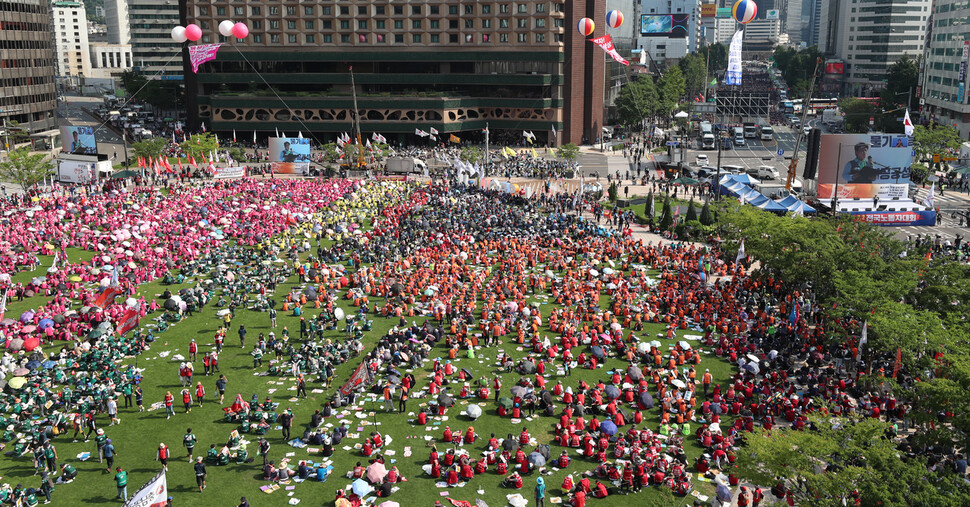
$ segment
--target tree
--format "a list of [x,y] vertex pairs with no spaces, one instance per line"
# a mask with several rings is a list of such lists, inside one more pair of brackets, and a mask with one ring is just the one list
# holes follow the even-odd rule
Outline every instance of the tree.
[[697,52],[698,54],[705,55],[707,62],[707,75],[714,75],[727,68],[728,54],[728,47],[720,42],[707,46],[702,46]]
[[461,148],[459,158],[464,161],[474,164],[482,160],[483,156],[483,150],[476,146],[466,146]]
[[644,206],[644,217],[649,219],[653,218],[655,210],[653,209],[654,199],[654,195],[652,189],[648,196],[647,201]]
[[[29,142],[30,138],[30,131],[28,127],[23,127],[17,120],[8,120],[6,125],[11,144],[10,148],[21,143]],[[0,126],[2,126],[2,122],[0,122]]]
[[701,212],[700,217],[700,221],[702,225],[708,226],[713,225],[714,221],[710,208],[709,202],[706,201],[703,206]]
[[643,121],[652,116],[657,109],[658,92],[651,76],[641,75],[623,86],[615,102],[619,119],[622,123],[637,129]]
[[679,61],[679,67],[683,75],[685,86],[685,94],[689,100],[693,100],[705,91],[708,84],[707,70],[703,54],[697,53],[693,53],[687,55]]
[[168,143],[168,139],[156,137],[133,143],[131,146],[136,157],[151,158],[156,158],[162,155],[164,149]]
[[844,129],[846,133],[865,133],[869,131],[869,119],[875,114],[874,107],[871,103],[855,98],[847,98],[839,101],[839,108],[844,114]]
[[[887,104],[893,104],[889,109],[900,107],[907,107],[912,111],[918,109],[919,103],[915,88],[919,80],[919,72],[918,61],[911,59],[908,55],[904,56],[887,69],[887,84],[883,91],[882,97],[887,99]],[[907,98],[911,101],[907,106],[906,102]]]
[[180,144],[182,151],[188,156],[190,156],[198,160],[199,158],[208,157],[218,149],[218,142],[215,135],[211,133],[193,134],[187,141]]
[[910,178],[912,182],[917,184],[921,184],[925,181],[929,174],[929,169],[924,163],[913,162],[910,167],[910,171],[911,175]]
[[577,159],[579,154],[579,147],[574,143],[569,143],[562,145],[556,149],[556,156],[564,160],[572,161]]
[[818,58],[822,56],[815,45],[800,51],[788,47],[778,46],[773,53],[775,64],[781,72],[790,89],[790,97],[795,98],[805,96],[811,83],[812,78],[815,71]]
[[121,75],[120,79],[122,86],[129,96],[131,96],[140,90],[146,85],[148,79],[139,73],[132,70],[126,70]]
[[42,153],[31,153],[28,147],[8,151],[8,159],[0,163],[0,179],[19,184],[24,191],[52,174],[55,166],[53,160],[46,160],[46,155]]
[[962,139],[958,130],[951,126],[936,124],[926,126],[916,125],[914,129],[914,139],[915,143],[914,148],[918,158],[930,157],[934,154],[941,154],[945,153],[949,150],[959,150],[962,143]]
[[671,203],[669,197],[664,200],[662,216],[658,227],[662,230],[668,230],[673,223],[673,216]]
[[698,218],[697,213],[695,207],[694,199],[692,197],[689,202],[688,209],[685,216],[685,221],[687,222],[696,221]]
[[670,116],[676,108],[683,97],[685,88],[685,80],[680,68],[676,66],[668,69],[658,81],[657,85],[658,95],[658,106],[656,110],[656,114],[666,117]]

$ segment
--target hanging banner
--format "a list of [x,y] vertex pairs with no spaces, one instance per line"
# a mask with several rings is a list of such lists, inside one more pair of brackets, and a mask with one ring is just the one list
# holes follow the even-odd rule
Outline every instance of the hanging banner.
[[629,62],[619,55],[615,49],[611,36],[608,34],[601,37],[589,40],[600,47],[616,61],[628,66]]
[[725,77],[725,84],[730,85],[742,85],[742,76],[741,59],[743,31],[739,30],[734,35],[730,44],[729,50],[727,71]]
[[246,173],[246,167],[215,167],[213,170],[215,179],[232,179],[245,177]]
[[189,46],[189,54],[193,72],[197,73],[198,69],[201,64],[215,59],[218,51],[222,44],[220,43],[216,43],[214,44],[205,44],[193,46]]
[[124,507],[163,507],[167,504],[168,500],[166,476],[164,471],[159,473],[133,494],[124,505]]

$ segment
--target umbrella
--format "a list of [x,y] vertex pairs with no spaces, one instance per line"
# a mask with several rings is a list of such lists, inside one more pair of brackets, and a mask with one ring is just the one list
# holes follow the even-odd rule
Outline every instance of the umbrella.
[[365,475],[368,481],[375,484],[381,482],[387,474],[387,471],[384,464],[380,462],[375,462],[367,467]]
[[41,362],[36,360],[31,360],[33,361],[28,361],[25,366],[27,369],[32,370],[36,369],[40,367],[41,367]]
[[360,497],[363,498],[374,490],[364,479],[358,479],[353,482],[352,487],[352,491]]
[[503,407],[507,409],[508,409],[512,408],[513,404],[513,400],[511,398],[507,397],[502,397],[498,399],[498,404]]
[[527,374],[531,374],[536,372],[536,364],[530,361],[524,361],[521,366],[522,372]]
[[612,436],[617,432],[617,428],[616,424],[611,421],[605,421],[600,424],[599,428],[602,433]]
[[699,180],[694,179],[689,177],[680,177],[671,181],[671,183],[675,184],[690,185],[694,185],[699,184]]
[[631,364],[627,369],[627,374],[632,380],[637,381],[643,378],[642,370],[638,366]]
[[390,501],[385,501],[378,505],[377,507],[400,507],[400,505],[398,502]]
[[760,367],[755,363],[748,363],[744,365],[744,369],[753,374],[756,375],[760,372]]
[[481,416],[482,410],[479,405],[471,404],[466,408],[465,413],[468,417],[474,420]]
[[25,323],[30,321],[33,317],[35,313],[35,312],[28,310],[23,313],[20,318],[20,321]]
[[68,278],[68,280],[72,282],[79,282],[82,280],[80,276],[74,275]]
[[639,400],[641,408],[645,410],[650,409],[654,407],[654,401],[651,394],[649,392],[645,391],[640,394]]
[[54,320],[45,318],[40,321],[38,327],[43,330],[54,326],[55,323]]
[[442,393],[438,397],[437,399],[439,406],[449,407],[454,405],[454,402],[450,395]]
[[5,326],[9,326],[17,322],[13,319],[9,318],[6,318],[1,321],[0,320],[0,325]]
[[591,351],[594,357],[595,357],[600,361],[604,360],[605,358],[605,353],[602,347],[598,346],[593,346],[592,348],[591,346]]
[[518,385],[517,385],[510,387],[510,392],[513,396],[524,397],[526,394],[526,388],[522,386]]
[[37,326],[31,325],[29,325],[24,327],[20,330],[24,333],[31,333],[37,330]]
[[595,276],[593,277],[599,276],[599,272],[598,271],[594,269],[590,269],[589,272],[590,275]]
[[304,290],[304,294],[310,299],[316,299],[318,295],[316,290],[313,286],[309,286]]
[[682,380],[678,379],[673,379],[672,381],[671,379],[671,384],[681,389],[686,388],[686,385]]
[[643,354],[649,351],[650,350],[650,346],[648,343],[642,342],[637,344],[637,349],[638,353]]
[[47,369],[51,369],[56,366],[57,363],[53,361],[49,360],[42,362],[42,364],[43,368]]
[[11,388],[16,389],[20,389],[27,381],[27,379],[21,376],[17,376],[10,380],[8,384]]
[[605,393],[609,399],[617,399],[621,395],[620,390],[616,386],[610,385],[605,388]]
[[760,358],[757,356],[753,354],[747,354],[746,357],[752,362],[756,363],[760,362]]
[[26,368],[21,367],[16,369],[11,373],[16,376],[22,376],[30,374],[30,370]]
[[611,268],[607,267],[603,269],[603,274],[609,275],[614,274],[615,271]]
[[534,467],[538,467],[546,465],[546,458],[538,452],[532,452],[527,456],[528,462]]
[[653,340],[649,342],[649,345],[652,347],[657,348],[661,347],[662,343],[658,340]]

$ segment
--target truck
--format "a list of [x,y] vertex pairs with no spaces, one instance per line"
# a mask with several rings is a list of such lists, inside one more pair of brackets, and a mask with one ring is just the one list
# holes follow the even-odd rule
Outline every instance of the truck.
[[385,168],[388,173],[409,174],[421,174],[428,168],[424,161],[413,157],[389,157],[386,162]]
[[757,138],[759,134],[758,125],[754,123],[746,123],[743,125],[744,131],[744,138]]
[[715,138],[713,132],[713,127],[711,123],[706,121],[700,123],[700,135],[702,147],[704,149],[708,149],[712,150],[715,149]]
[[760,139],[763,141],[771,141],[773,138],[773,131],[772,127],[766,125],[760,128]]
[[838,109],[826,109],[822,111],[822,123],[831,126],[839,125],[843,123],[843,118],[840,113]]

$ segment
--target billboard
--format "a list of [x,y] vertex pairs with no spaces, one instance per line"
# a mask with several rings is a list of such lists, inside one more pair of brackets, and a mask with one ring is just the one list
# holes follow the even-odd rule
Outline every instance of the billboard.
[[641,35],[667,35],[671,33],[672,27],[672,15],[641,15],[641,26],[640,31]]
[[214,179],[230,179],[241,178],[246,175],[246,167],[226,167],[222,168],[218,167],[214,168]]
[[271,169],[274,174],[286,174],[305,175],[309,173],[310,164],[306,162],[271,162]]
[[870,199],[874,197],[884,200],[907,198],[910,179],[910,168],[913,150],[908,136],[896,134],[825,134],[821,136],[818,167],[818,198],[830,199],[838,193],[838,199]]
[[716,18],[733,18],[732,8],[729,7],[725,8],[716,8]]
[[766,17],[764,17],[768,20],[776,20],[780,19],[780,17],[779,10],[773,9],[771,9],[766,11]]
[[310,148],[309,139],[303,138],[293,138],[271,137],[269,141],[270,162],[310,162]]
[[58,161],[58,178],[60,182],[67,183],[86,184],[97,179],[97,170],[95,162],[85,162],[65,160]]
[[825,70],[826,74],[844,74],[844,62],[838,61],[825,61]]
[[62,150],[68,153],[84,155],[97,155],[97,147],[94,132],[94,128],[90,126],[62,126],[60,128],[62,143]]
[[717,13],[717,8],[716,4],[701,4],[701,18],[711,18],[716,17]]

